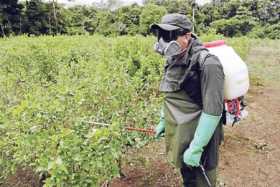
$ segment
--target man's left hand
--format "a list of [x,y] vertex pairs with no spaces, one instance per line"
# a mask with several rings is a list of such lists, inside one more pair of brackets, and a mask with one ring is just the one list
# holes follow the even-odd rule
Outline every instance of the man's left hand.
[[188,166],[195,167],[199,167],[202,153],[202,150],[192,148],[191,146],[190,148],[189,148],[185,151],[183,155],[183,159],[184,163]]
[[200,165],[200,161],[202,153],[203,153],[203,149],[209,142],[211,138],[212,137],[221,117],[222,116],[215,116],[207,114],[203,112],[201,115],[198,125],[195,132],[194,137],[188,149],[184,152],[183,159],[184,161],[188,166],[197,167]]

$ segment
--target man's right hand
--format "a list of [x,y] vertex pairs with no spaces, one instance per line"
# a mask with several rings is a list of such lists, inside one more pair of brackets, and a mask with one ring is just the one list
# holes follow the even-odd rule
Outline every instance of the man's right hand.
[[157,139],[161,137],[161,136],[165,131],[165,122],[163,109],[161,109],[160,116],[160,121],[156,128],[155,129],[155,138]]
[[155,129],[155,138],[158,138],[156,139],[160,138],[163,133],[164,133],[165,129],[165,125],[164,120],[160,120],[160,122]]

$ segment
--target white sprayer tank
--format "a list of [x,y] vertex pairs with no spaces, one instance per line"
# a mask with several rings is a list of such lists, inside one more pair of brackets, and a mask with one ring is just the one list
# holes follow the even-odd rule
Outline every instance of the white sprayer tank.
[[226,99],[228,100],[235,99],[246,94],[249,88],[249,78],[248,69],[246,65],[239,55],[235,52],[233,48],[229,46],[227,46],[223,40],[220,40],[212,42],[206,43],[204,45],[210,52],[212,54],[216,55],[219,59],[222,64],[224,70],[225,78],[224,92],[225,98]]

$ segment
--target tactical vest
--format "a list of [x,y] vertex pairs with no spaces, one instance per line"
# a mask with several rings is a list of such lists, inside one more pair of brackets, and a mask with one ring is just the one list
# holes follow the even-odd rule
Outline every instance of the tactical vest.
[[176,92],[183,89],[194,102],[200,106],[202,106],[202,102],[201,85],[200,80],[201,68],[205,61],[205,59],[211,55],[205,47],[199,45],[199,46],[192,47],[188,54],[186,59],[183,59],[179,61],[172,61],[171,59],[167,60],[165,67],[164,76],[161,82],[160,89],[161,92]]

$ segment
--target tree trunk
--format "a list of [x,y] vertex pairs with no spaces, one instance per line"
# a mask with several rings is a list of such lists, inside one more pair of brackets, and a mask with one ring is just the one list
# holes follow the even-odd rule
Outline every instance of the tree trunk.
[[3,37],[6,37],[5,32],[2,25],[0,25]]
[[19,22],[20,20],[19,25],[20,29],[19,33],[21,36],[22,32],[22,21],[21,14],[19,18],[20,18]]
[[53,13],[55,24],[55,29],[56,27],[55,31],[56,29],[56,35],[58,31],[58,26],[57,15],[56,11],[55,0],[52,1],[53,9]]
[[196,5],[196,1],[194,1],[196,0],[192,1],[192,16],[193,28],[192,32],[195,32],[195,25],[196,27],[195,18],[195,11]]

